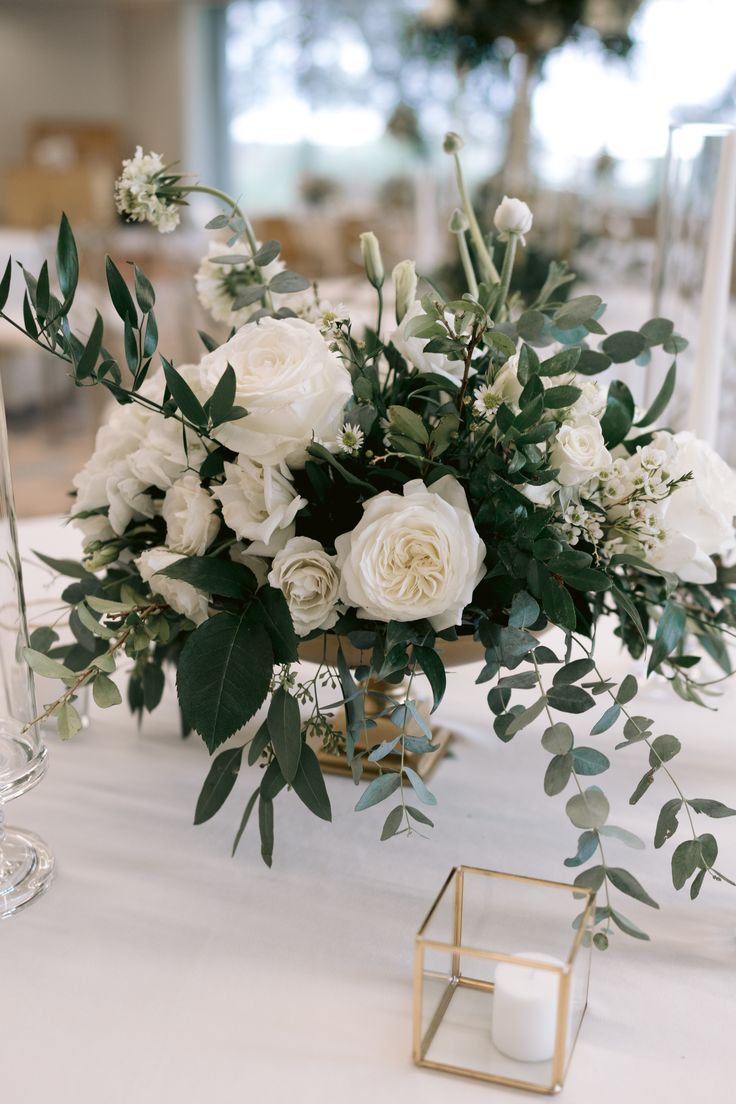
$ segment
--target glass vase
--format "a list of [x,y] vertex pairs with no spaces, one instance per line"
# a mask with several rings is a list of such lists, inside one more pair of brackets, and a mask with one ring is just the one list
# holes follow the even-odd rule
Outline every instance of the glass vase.
[[34,900],[47,889],[53,877],[54,863],[53,856],[43,841],[31,831],[5,826],[5,807],[9,801],[24,794],[40,781],[46,771],[46,750],[42,742],[38,725],[31,723],[37,714],[32,677],[23,657],[23,649],[28,643],[27,623],[8,454],[5,412],[0,388],[0,918],[7,918]]
[[[705,302],[704,289],[713,216],[726,164],[726,141],[734,127],[719,123],[687,123],[671,127],[663,176],[657,224],[657,246],[653,286],[653,317],[672,318],[678,331],[689,340],[690,346],[677,357],[678,384],[668,409],[668,422],[673,429],[697,429],[693,397],[699,344],[703,341],[702,322],[709,304]],[[718,414],[711,441],[731,464],[736,463],[736,439],[730,429],[736,416],[736,305],[732,280],[722,336],[717,352],[723,366],[710,362],[704,370],[720,373]],[[658,351],[647,371],[646,401],[651,403],[673,358]],[[699,379],[698,388],[702,391],[703,381]]]

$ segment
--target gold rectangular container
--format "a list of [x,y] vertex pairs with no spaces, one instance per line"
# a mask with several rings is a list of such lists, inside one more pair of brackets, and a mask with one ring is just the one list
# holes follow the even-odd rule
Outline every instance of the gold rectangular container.
[[[416,1065],[540,1093],[555,1093],[561,1090],[586,1007],[591,955],[591,934],[595,911],[595,892],[567,884],[463,866],[452,870],[417,934],[415,947],[413,1056]],[[512,1057],[495,1047],[495,1038],[508,1034],[510,1015],[508,999],[502,991],[496,999],[496,971],[505,962],[537,977],[556,979],[544,1027],[549,1038],[549,1055],[531,1060]],[[528,1015],[522,1001],[521,1016]]]

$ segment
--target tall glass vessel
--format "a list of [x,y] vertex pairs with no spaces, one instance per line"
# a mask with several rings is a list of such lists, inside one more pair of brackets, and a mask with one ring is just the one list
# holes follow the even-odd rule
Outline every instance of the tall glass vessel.
[[[670,424],[677,429],[687,428],[696,364],[699,324],[704,305],[703,292],[709,237],[725,140],[734,127],[718,123],[687,123],[671,127],[663,178],[657,228],[657,250],[654,275],[653,315],[674,319],[678,331],[689,339],[691,345],[678,358],[678,385],[667,413]],[[733,292],[727,314],[723,358],[723,370],[717,444],[720,452],[732,464],[736,463],[736,438],[732,431],[736,410],[736,303]],[[648,368],[647,398],[650,402],[660,386],[671,359],[661,357]]]
[[54,860],[45,843],[30,831],[5,826],[4,815],[7,802],[25,793],[40,781],[46,770],[46,750],[42,743],[38,725],[29,724],[37,714],[31,673],[24,661],[22,651],[27,644],[27,624],[8,453],[4,404],[0,389],[0,918],[9,917],[47,890],[53,876]]

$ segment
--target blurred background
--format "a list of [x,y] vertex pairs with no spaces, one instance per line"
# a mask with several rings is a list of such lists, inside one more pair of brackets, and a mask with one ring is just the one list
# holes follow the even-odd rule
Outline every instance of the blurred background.
[[[138,263],[156,283],[162,350],[179,364],[200,356],[196,327],[218,332],[196,302],[192,276],[208,244],[202,225],[218,209],[206,200],[189,210],[180,231],[163,237],[149,227],[123,225],[115,213],[111,190],[121,161],[138,143],[240,198],[262,239],[278,238],[290,267],[318,279],[326,299],[349,303],[356,318],[373,306],[361,276],[358,233],[372,227],[381,239],[387,266],[407,255],[450,292],[461,279],[446,221],[456,202],[451,162],[442,152],[442,137],[449,128],[465,135],[464,163],[485,229],[503,193],[519,195],[534,207],[534,230],[514,278],[526,293],[541,285],[551,256],[567,259],[579,276],[575,295],[592,286],[609,302],[608,328],[636,328],[652,314],[658,211],[670,124],[736,123],[736,68],[732,40],[734,0],[234,0],[230,3],[177,0],[0,0],[0,264],[11,254],[34,272],[52,252],[60,209],[66,209],[77,235],[83,267],[75,321],[82,333],[105,302],[103,254]],[[72,475],[87,459],[105,396],[74,390],[61,365],[38,353],[7,325],[0,325],[0,356],[19,514],[64,512]],[[697,294],[687,295],[694,276],[662,269],[663,238],[683,233],[659,220],[659,308],[679,300],[689,318],[677,320],[681,331],[697,319]],[[697,140],[701,185],[696,175],[664,181],[664,191],[675,187],[687,213],[716,173]],[[722,449],[735,447],[727,386]],[[651,387],[643,365],[632,385],[642,402]],[[22,299],[19,280],[7,310],[20,315]],[[695,264],[702,266],[702,234]]]

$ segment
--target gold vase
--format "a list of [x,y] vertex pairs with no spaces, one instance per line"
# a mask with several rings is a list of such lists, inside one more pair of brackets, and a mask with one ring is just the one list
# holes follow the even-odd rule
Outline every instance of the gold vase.
[[[387,698],[399,705],[405,701],[408,684],[406,679],[399,685],[376,679],[369,679],[359,683],[364,693],[364,709],[366,717],[375,721],[376,725],[364,733],[357,746],[363,748],[394,739],[397,734],[396,728],[387,717],[379,715],[386,709]],[[426,779],[449,748],[453,737],[453,731],[445,725],[433,722],[430,715],[432,700],[429,693],[418,693],[415,697],[418,710],[426,721],[432,733],[432,743],[437,746],[437,751],[421,753],[404,752],[404,763]],[[338,639],[348,664],[353,669],[366,664],[370,652],[357,650],[347,638],[327,635],[300,644],[299,651],[301,661],[312,663],[324,662],[333,667],[337,665]],[[484,647],[471,636],[463,636],[454,641],[438,641],[446,669],[482,662],[484,658]],[[325,772],[351,775],[351,769],[346,757],[326,752],[318,744],[314,749]],[[389,753],[379,764],[363,759],[363,774],[369,778],[378,774],[381,768],[397,769],[402,761],[399,753]],[[346,721],[344,708],[339,708],[332,723],[337,732],[346,733]],[[423,730],[412,720],[406,730],[408,736],[421,736]]]

